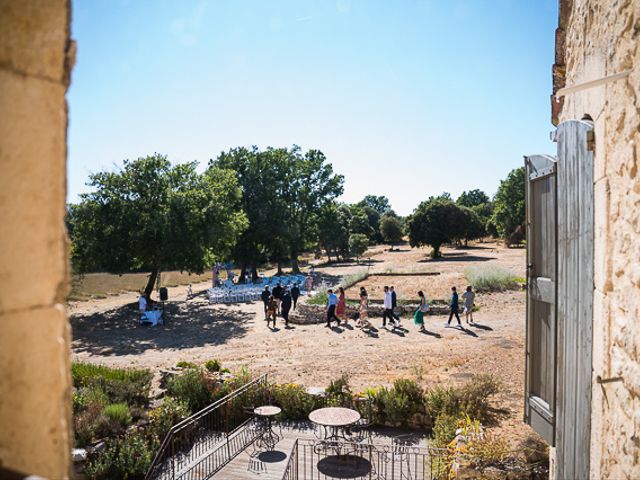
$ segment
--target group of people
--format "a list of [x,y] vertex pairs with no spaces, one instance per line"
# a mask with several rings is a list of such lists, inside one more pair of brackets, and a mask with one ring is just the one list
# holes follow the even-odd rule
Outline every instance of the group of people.
[[261,294],[261,298],[264,306],[265,321],[266,319],[268,328],[273,321],[273,328],[275,328],[277,315],[279,315],[285,320],[285,327],[289,328],[289,315],[291,308],[296,309],[298,300],[300,296],[301,292],[297,283],[292,286],[290,292],[287,286],[284,286],[279,283],[270,291],[269,286],[265,286],[265,288]]
[[[328,290],[328,299],[326,307],[326,327],[331,327],[331,322],[335,321],[337,326],[343,322],[348,324],[348,319],[346,315],[346,298],[344,289],[339,286],[337,295],[332,289]],[[384,286],[383,314],[380,329],[387,329],[387,319],[392,329],[402,328],[400,316],[396,312],[398,304],[398,299],[394,286]],[[368,309],[369,305],[368,294],[365,287],[360,287],[360,300],[357,315],[356,327],[361,328],[371,329],[374,327],[369,320]],[[413,316],[414,324],[418,326],[421,332],[426,331],[424,324],[424,315],[430,310],[423,291],[417,293],[419,300],[419,305]],[[462,296],[464,303],[464,312],[467,324],[473,324],[473,310],[475,303],[475,294],[469,285]],[[459,298],[456,287],[453,285],[451,300],[449,304],[449,318],[444,327],[450,327],[454,315],[460,327],[462,326],[459,314]]]

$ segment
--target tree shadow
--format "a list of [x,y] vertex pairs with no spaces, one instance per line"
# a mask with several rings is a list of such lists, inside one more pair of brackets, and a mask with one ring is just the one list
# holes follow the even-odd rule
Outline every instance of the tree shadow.
[[249,328],[249,322],[255,319],[256,315],[231,307],[223,308],[203,302],[166,303],[164,317],[165,324],[151,327],[138,325],[139,315],[136,303],[103,312],[84,315],[72,315],[70,319],[73,333],[72,347],[74,352],[85,352],[96,355],[111,356],[138,354],[152,350],[198,347],[208,345],[221,345],[231,339],[245,336]]
[[470,255],[465,252],[457,252],[455,253],[450,253],[442,254],[442,256],[437,258],[432,258],[428,257],[418,261],[418,263],[432,263],[455,262],[482,262],[487,261],[496,260],[496,257],[492,257],[476,255]]

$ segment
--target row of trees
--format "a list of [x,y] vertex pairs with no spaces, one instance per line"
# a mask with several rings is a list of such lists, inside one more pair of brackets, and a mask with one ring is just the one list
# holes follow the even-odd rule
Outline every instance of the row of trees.
[[504,238],[509,243],[521,241],[524,237],[525,204],[524,177],[524,166],[511,171],[506,179],[502,181],[492,202],[484,192],[477,189],[462,193],[455,203],[449,194],[445,193],[437,197],[431,197],[420,204],[406,220],[406,228],[410,243],[414,247],[428,245],[432,247],[432,257],[440,256],[440,246],[449,243],[460,243],[489,236]]
[[492,234],[507,236],[524,222],[524,173],[515,169],[503,183],[493,201],[479,189],[465,192],[454,202],[448,193],[425,201],[407,218],[400,217],[392,210],[387,197],[368,195],[355,205],[336,201],[343,192],[344,177],[335,173],[320,150],[303,151],[295,145],[291,148],[234,148],[209,161],[204,172],[198,174],[196,161],[173,166],[166,157],[158,154],[125,162],[120,171],[91,174],[88,184],[93,192],[82,195],[80,203],[69,206],[67,222],[72,244],[72,261],[76,272],[105,271],[116,273],[145,270],[152,272],[146,290],[150,294],[159,271],[173,269],[201,273],[215,262],[231,260],[256,278],[258,267],[266,262],[276,263],[280,270],[284,262],[290,261],[293,272],[299,271],[298,258],[301,252],[321,247],[330,260],[362,255],[369,244],[385,242],[395,245],[407,234],[412,246],[431,245],[436,255],[443,243],[466,241]]

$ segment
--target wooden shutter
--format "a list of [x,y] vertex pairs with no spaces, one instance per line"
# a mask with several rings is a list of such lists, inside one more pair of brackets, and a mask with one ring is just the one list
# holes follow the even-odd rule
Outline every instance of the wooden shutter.
[[593,208],[593,125],[588,121],[565,121],[558,126],[556,136],[558,151],[558,289],[557,313],[558,317],[558,350],[556,464],[557,478],[589,479],[589,454],[591,435],[591,415],[593,294],[594,288],[593,256],[594,223]]
[[557,269],[557,199],[556,164],[555,158],[545,155],[525,156],[526,175],[527,259],[527,309],[525,395],[525,421],[535,429],[549,444],[554,445],[555,439],[556,367],[556,309],[557,285],[556,281]]

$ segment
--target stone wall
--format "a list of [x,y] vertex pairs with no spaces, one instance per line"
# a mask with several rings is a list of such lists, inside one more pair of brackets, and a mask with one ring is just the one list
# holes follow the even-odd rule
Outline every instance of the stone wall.
[[[628,78],[567,95],[559,114],[560,120],[580,119],[589,114],[595,125],[595,259],[593,399],[591,452],[591,478],[640,478],[640,178],[638,174],[640,149],[640,0],[561,0],[560,27],[564,27],[565,84],[569,86],[630,70],[634,70]],[[621,379],[601,384],[597,382],[598,377],[605,379]]]
[[65,98],[73,56],[73,44],[70,40],[70,5],[68,0],[0,0],[0,180],[0,300],[0,467],[57,479],[69,477],[71,440],[70,331],[64,305],[68,284],[68,252],[64,223],[66,187],[66,147],[67,111]]

